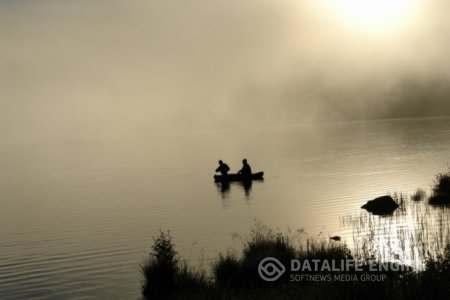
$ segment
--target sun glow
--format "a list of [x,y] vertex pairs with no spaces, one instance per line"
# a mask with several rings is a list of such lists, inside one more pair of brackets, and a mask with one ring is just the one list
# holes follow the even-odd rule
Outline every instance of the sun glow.
[[373,28],[381,28],[388,27],[397,23],[403,22],[407,17],[416,0],[326,0],[330,6],[348,21]]

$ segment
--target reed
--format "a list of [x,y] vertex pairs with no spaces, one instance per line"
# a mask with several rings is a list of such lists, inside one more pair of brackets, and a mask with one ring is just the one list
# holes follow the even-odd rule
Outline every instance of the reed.
[[375,259],[381,261],[394,261],[409,265],[418,270],[424,269],[427,260],[432,259],[444,254],[445,248],[450,241],[450,215],[449,208],[432,206],[424,201],[415,201],[405,194],[395,194],[391,195],[401,206],[390,216],[378,216],[362,211],[356,214],[341,217],[341,225],[352,230],[353,247],[352,252],[358,260]]

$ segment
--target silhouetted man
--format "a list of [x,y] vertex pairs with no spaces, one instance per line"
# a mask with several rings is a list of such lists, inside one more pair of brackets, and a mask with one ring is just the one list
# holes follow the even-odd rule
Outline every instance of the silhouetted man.
[[237,173],[242,175],[245,176],[250,176],[252,173],[250,165],[248,164],[246,159],[243,159],[242,164],[243,162],[243,168],[242,166],[241,170]]
[[214,171],[219,172],[223,175],[227,175],[227,174],[230,169],[228,165],[221,160],[217,161],[219,162],[219,167]]

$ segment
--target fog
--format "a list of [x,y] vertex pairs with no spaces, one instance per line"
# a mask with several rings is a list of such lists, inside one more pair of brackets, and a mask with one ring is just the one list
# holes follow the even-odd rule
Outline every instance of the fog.
[[299,124],[303,123],[407,117],[422,117],[450,115],[450,67],[448,63],[450,24],[447,14],[450,8],[450,1],[414,1],[405,16],[384,27],[368,28],[341,16],[323,1],[284,0],[280,1],[258,0],[159,0],[143,1],[57,0],[25,1],[0,0],[0,132],[3,142],[15,142],[106,137],[140,136],[163,132]]

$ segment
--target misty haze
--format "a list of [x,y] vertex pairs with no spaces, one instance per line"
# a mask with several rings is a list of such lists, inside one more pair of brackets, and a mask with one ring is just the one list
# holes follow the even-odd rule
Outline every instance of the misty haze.
[[450,5],[439,1],[417,3],[407,20],[378,30],[347,23],[319,0],[315,4],[291,0],[278,2],[268,1],[193,1],[76,1],[66,2],[45,0],[38,3],[25,1],[2,1],[0,5],[2,50],[0,54],[1,113],[3,141],[38,141],[49,138],[119,137],[189,129],[220,128],[296,124],[310,122],[449,115],[449,70],[447,62],[449,25],[445,14]]
[[[0,299],[71,299],[83,297],[133,299],[141,297],[140,264],[147,258],[153,238],[160,230],[172,232],[179,255],[195,266],[209,263],[235,243],[232,233],[244,236],[257,220],[274,228],[303,228],[308,235],[319,238],[335,236],[355,252],[361,240],[342,220],[361,213],[362,204],[379,196],[401,194],[409,199],[419,187],[431,198],[436,174],[448,172],[450,149],[450,41],[450,1],[393,0],[391,6],[368,0],[354,6],[355,1],[249,0],[238,1],[134,0],[14,1],[0,1]],[[233,175],[240,170],[245,157],[254,172],[264,171],[264,180],[227,182],[213,180],[218,159],[227,162]],[[396,260],[415,267],[424,263],[425,257],[416,258],[395,248]],[[414,228],[416,220],[407,211],[397,225]],[[448,232],[448,218],[438,226],[433,218],[430,227]],[[377,241],[380,250],[393,234],[384,232]],[[387,255],[379,255],[382,261],[393,259]],[[438,214],[448,208],[440,208],[429,215]]]

